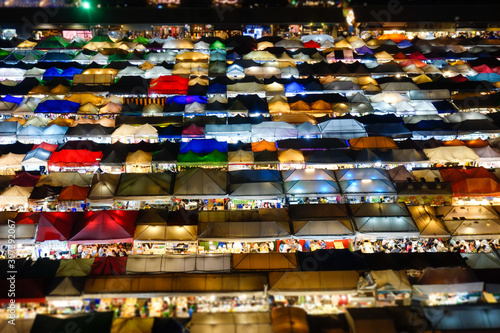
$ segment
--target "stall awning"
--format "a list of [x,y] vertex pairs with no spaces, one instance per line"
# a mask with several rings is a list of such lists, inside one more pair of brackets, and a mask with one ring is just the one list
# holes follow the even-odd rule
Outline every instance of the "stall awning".
[[108,296],[115,297],[138,297],[150,295],[153,296],[180,294],[188,295],[211,294],[227,294],[242,293],[263,292],[268,280],[266,274],[246,273],[214,274],[199,274],[175,273],[149,276],[148,275],[113,277],[88,277],[84,289],[84,294],[87,298],[95,296],[100,298]]
[[269,273],[269,294],[281,294],[298,295],[306,293],[319,292],[322,294],[343,291],[348,292],[356,289],[356,286],[359,276],[356,271],[326,271],[322,272],[273,272]]
[[296,254],[292,253],[242,253],[238,254],[232,254],[232,270],[241,271],[249,270],[247,271],[270,270],[274,271],[283,270],[288,271],[297,270],[297,261]]
[[269,312],[254,312],[250,313],[193,313],[190,323],[190,333],[204,333],[227,332],[248,332],[271,333],[273,332],[271,320]]
[[195,255],[178,255],[180,254],[170,255],[167,254],[163,255],[130,255],[127,260],[126,271],[128,275],[133,274],[165,273],[178,272],[229,272],[231,269],[231,254],[217,254]]

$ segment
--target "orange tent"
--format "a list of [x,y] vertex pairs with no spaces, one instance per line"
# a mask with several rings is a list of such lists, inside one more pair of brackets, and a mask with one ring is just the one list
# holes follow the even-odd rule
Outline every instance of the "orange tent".
[[288,104],[290,105],[290,111],[293,112],[310,112],[311,110],[311,108],[309,104],[301,100],[298,101],[293,103]]
[[465,141],[465,144],[470,148],[482,148],[487,146],[490,144],[486,141],[481,139],[477,139],[475,140]]
[[259,142],[252,142],[251,147],[252,145],[252,151],[254,152],[258,152],[266,150],[271,151],[277,151],[277,147],[275,142],[271,142],[264,140],[263,140]]
[[379,136],[375,136],[371,137],[362,137],[348,140],[351,147],[351,149],[357,149],[355,150],[364,149],[399,149],[393,139],[387,137]]
[[470,196],[500,196],[500,184],[494,180],[490,178],[476,178],[472,179],[466,179],[456,182],[452,184],[452,191],[455,196],[465,195]]
[[444,141],[442,142],[444,146],[464,146],[466,145],[465,142],[457,139],[453,139],[455,140],[448,141]]
[[68,187],[63,188],[58,197],[59,202],[60,201],[84,201],[87,197],[90,190],[90,187],[81,187],[74,185],[72,185]]
[[406,36],[402,34],[398,34],[395,33],[391,34],[385,34],[381,36],[378,37],[378,39],[383,40],[389,40],[389,39],[395,42],[395,43],[399,43],[405,40],[406,40]]

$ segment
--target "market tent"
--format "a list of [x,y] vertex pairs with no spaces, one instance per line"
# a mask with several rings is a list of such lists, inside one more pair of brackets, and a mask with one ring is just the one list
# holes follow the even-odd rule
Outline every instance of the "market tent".
[[297,270],[297,259],[295,254],[291,253],[238,253],[232,254],[232,270],[241,271],[270,270],[274,271],[283,270],[288,271]]
[[137,214],[137,211],[125,210],[106,210],[104,211],[86,212],[82,214],[76,222],[73,229],[70,241],[73,243],[93,243],[124,242],[132,242],[135,228],[135,222]]
[[23,187],[15,185],[6,189],[0,196],[0,205],[28,205],[28,199],[33,191],[33,187]]
[[[122,173],[114,194],[115,199],[132,200],[168,200],[172,194],[172,188],[173,174],[170,172],[163,172],[161,173],[152,173],[140,174]],[[94,186],[91,193],[91,195],[94,191]],[[102,189],[106,192],[106,187]]]
[[250,166],[254,164],[254,153],[251,151],[245,151],[240,149],[240,150],[228,152],[228,161],[229,165],[233,164],[234,165],[250,165]]
[[115,174],[101,174],[97,173],[92,180],[92,186],[90,191],[88,195],[88,199],[90,202],[112,200],[118,183],[121,175]]
[[397,149],[398,147],[393,139],[387,137],[381,136],[371,136],[369,137],[364,137],[352,139],[349,140],[349,144],[352,149]]
[[71,168],[94,167],[99,167],[99,161],[103,158],[103,153],[99,151],[92,151],[85,149],[76,150],[74,149],[66,149],[58,151],[52,153],[49,159],[48,164],[49,169],[60,171],[58,169]]
[[270,142],[265,140],[261,140],[261,141],[251,143],[252,151],[254,152],[258,152],[266,150],[269,151],[277,151],[277,149],[276,142]]
[[351,119],[332,119],[317,124],[323,138],[334,138],[351,139],[360,137],[364,137],[368,136],[364,127],[361,123],[355,120]]
[[145,152],[141,150],[137,150],[128,154],[125,162],[126,172],[129,173],[150,173],[152,170],[152,166],[151,164],[153,156],[153,152]]
[[478,280],[471,269],[456,267],[447,267],[435,268],[427,267],[412,288],[415,295],[426,295],[434,293],[442,293],[447,294],[460,292],[481,294],[484,288],[484,282],[478,282]]
[[35,242],[43,242],[49,240],[53,240],[66,241],[70,239],[73,225],[76,218],[76,214],[68,212],[42,212],[38,221],[38,227]]
[[289,218],[286,209],[261,209],[257,210],[211,211],[204,211],[199,214],[198,239],[215,240],[232,240],[257,239],[262,240],[266,239],[273,240],[280,238],[290,237],[290,233]]
[[149,209],[139,211],[134,238],[137,241],[196,241],[197,229],[197,225],[180,225],[177,223],[170,223],[167,217],[167,210]]
[[468,266],[472,269],[496,269],[500,268],[500,260],[496,257],[494,253],[486,253],[461,253],[461,256],[465,259]]
[[431,163],[460,163],[473,162],[479,160],[479,156],[475,153],[473,149],[463,146],[445,146],[429,149],[424,149],[424,153],[425,153]]
[[17,170],[21,170],[22,168],[22,162],[25,157],[25,154],[21,154],[7,153],[8,154],[3,154],[0,158],[0,170],[10,170],[12,171]]
[[314,292],[320,292],[323,294],[334,293],[340,291],[349,291],[356,290],[356,286],[359,276],[356,271],[323,271],[319,272],[269,272],[269,293],[275,295],[305,295]]
[[181,272],[229,272],[231,268],[231,254],[214,254],[206,255],[188,254],[182,255],[178,254],[152,255],[142,255],[130,255],[128,258],[126,268],[127,275],[136,274],[141,274]]
[[61,278],[55,278],[53,281],[46,298],[50,300],[58,300],[77,299],[81,297],[81,293],[83,289],[84,283],[84,279],[80,278],[63,277]]
[[110,311],[108,312],[96,312],[92,314],[87,314],[59,315],[55,316],[43,314],[37,314],[35,320],[31,329],[31,333],[61,332],[67,330],[68,327],[76,328],[80,333],[108,333],[111,331],[114,312]]
[[243,199],[249,199],[249,200],[257,198],[262,199],[268,198],[269,199],[273,199],[284,196],[284,192],[283,185],[279,182],[263,181],[265,182],[257,182],[235,183],[231,183],[228,190],[229,194],[232,198]]
[[71,185],[73,186],[66,187],[62,189],[58,197],[59,202],[60,201],[85,201],[87,197],[90,190],[90,187],[80,187],[75,185]]
[[500,183],[490,178],[470,178],[457,181],[452,183],[452,191],[455,196],[498,196],[500,193]]
[[36,186],[46,185],[53,186],[67,187],[73,185],[83,187],[91,185],[93,174],[84,174],[76,172],[54,172],[47,175],[42,175]]
[[95,258],[82,259],[81,257],[76,259],[61,259],[59,267],[56,274],[57,277],[84,277],[89,275]]
[[273,331],[270,316],[268,312],[255,312],[251,313],[219,313],[215,314],[205,313],[193,313],[190,323],[190,333],[217,333],[221,332],[236,333],[244,331],[250,333],[272,333]]
[[360,234],[367,235],[385,237],[390,233],[392,233],[401,237],[404,235],[409,237],[412,236],[418,236],[418,230],[408,210],[404,204],[389,203],[387,204],[366,204],[352,204],[349,206],[352,212],[353,219]]
[[37,148],[32,150],[26,154],[22,162],[21,163],[25,170],[30,171],[39,171],[42,167],[46,169],[48,165],[47,161],[51,154],[51,152],[41,148]]
[[409,179],[413,181],[417,180],[416,179],[406,168],[404,165],[400,165],[400,166],[392,168],[387,171],[391,180],[394,181],[406,181]]
[[[344,169],[335,171],[335,175],[338,181],[359,180],[367,179],[368,180],[390,180],[386,170],[382,169],[374,168],[358,168],[354,169]],[[370,182],[365,182],[368,183]]]
[[437,218],[437,215],[433,207],[427,206],[407,206],[408,209],[420,232],[420,236],[433,237],[450,237],[449,233],[446,228],[441,219]]
[[225,197],[227,193],[226,190],[226,172],[217,170],[199,169],[195,168],[187,171],[182,171],[176,174],[174,192],[174,197],[197,198],[202,198],[206,197],[211,199],[219,197]]
[[340,192],[337,184],[335,181],[323,180],[298,180],[296,181],[287,181],[283,184],[285,192],[288,197],[306,197],[310,196],[315,197],[321,197],[325,196],[329,197],[334,196],[340,194]]
[[126,267],[127,257],[99,257],[95,259],[93,265],[92,264],[90,275],[114,275],[112,276],[124,275],[126,271],[125,269]]
[[261,294],[267,281],[267,276],[263,274],[253,273],[192,274],[188,273],[172,273],[170,274],[129,276],[115,277],[91,277],[87,278],[84,290],[84,294],[90,298],[92,296],[101,298],[107,295],[114,297],[139,297],[142,295],[172,295],[172,293],[178,293],[195,295],[206,294],[212,295],[215,293],[257,293]]

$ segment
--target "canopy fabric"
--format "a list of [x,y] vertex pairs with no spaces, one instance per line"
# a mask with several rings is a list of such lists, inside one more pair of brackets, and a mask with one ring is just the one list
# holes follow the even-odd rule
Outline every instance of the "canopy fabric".
[[127,257],[99,257],[94,260],[91,268],[90,275],[111,275],[115,276],[124,275],[126,271],[126,267]]
[[190,333],[212,333],[223,332],[234,333],[244,331],[250,333],[273,333],[271,318],[268,312],[254,312],[252,313],[218,313],[214,314],[206,313],[193,313],[190,323]]
[[473,149],[463,146],[445,146],[429,149],[424,149],[424,153],[428,158],[431,163],[459,163],[470,162],[479,160],[479,156],[475,153]]
[[90,258],[86,259],[79,258],[77,259],[62,259],[56,274],[57,277],[81,277],[88,276],[91,271],[91,267],[94,262],[94,258]]
[[201,198],[206,197],[212,198],[217,197],[225,197],[227,193],[226,190],[226,173],[218,170],[196,169],[193,169],[177,173],[175,181],[174,194],[175,197]]
[[76,218],[76,214],[67,212],[42,212],[40,216],[38,223],[38,227],[35,242],[43,242],[49,240],[53,240],[66,241],[70,240],[72,228]]
[[229,272],[231,268],[231,255],[227,254],[197,255],[188,254],[190,255],[167,255],[132,255],[128,257],[126,269],[127,275],[136,274],[142,274],[178,272]]
[[241,253],[232,255],[232,270],[241,271],[264,270],[271,270],[273,271],[282,270],[286,271],[297,270],[297,259],[295,254],[289,253]]
[[137,211],[125,210],[104,210],[106,211],[85,212],[76,222],[70,241],[73,243],[91,243],[126,242],[132,242],[135,228],[135,222],[137,214]]
[[[138,200],[142,198],[146,200],[150,199],[167,200],[172,194],[172,190],[173,174],[169,172],[164,172],[160,173],[153,173],[139,174],[125,173],[121,174],[115,193],[114,192],[116,198],[126,198]],[[91,193],[91,195],[94,191],[94,186]],[[106,187],[102,189],[106,191]]]
[[355,290],[359,276],[356,271],[326,271],[322,272],[269,272],[269,293],[275,295],[277,294],[300,295],[304,293],[317,292],[326,293],[338,291],[348,291]]
[[[249,273],[200,274],[178,273],[173,274],[129,276],[117,277],[88,277],[83,292],[89,296],[94,295],[101,297],[104,295],[115,295],[115,297],[124,297],[131,295],[130,297],[138,297],[141,293],[151,295],[151,294],[164,295],[175,293],[191,293],[194,295],[204,294],[240,292],[246,293],[253,292],[262,292],[267,281],[267,276],[263,274]],[[116,288],[117,285],[122,286],[118,292]]]
[[87,197],[90,190],[90,187],[81,187],[73,185],[62,189],[58,197],[59,202],[60,201],[85,201]]

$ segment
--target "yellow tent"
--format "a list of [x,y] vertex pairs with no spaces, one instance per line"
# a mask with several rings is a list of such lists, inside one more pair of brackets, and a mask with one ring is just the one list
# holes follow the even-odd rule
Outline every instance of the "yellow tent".
[[108,103],[99,109],[99,114],[118,114],[120,113],[122,109],[122,106],[123,105],[112,102],[108,102]]
[[140,318],[135,317],[131,318],[116,318],[113,322],[111,329],[111,333],[151,333],[153,326],[154,322],[154,318],[150,317],[151,318]]
[[296,307],[282,307],[282,308],[274,308],[271,314],[273,330],[274,333],[309,333],[309,327],[307,319],[307,315],[304,309]]
[[99,113],[99,108],[96,106],[90,103],[86,103],[82,105],[81,105],[78,111],[78,114],[95,114],[95,115]]
[[83,94],[73,94],[67,97],[65,97],[65,100],[67,100],[81,104],[91,103],[92,104],[97,105],[101,104],[103,100],[103,96],[98,96],[91,94],[85,93],[81,93]]
[[72,119],[68,119],[59,117],[58,118],[51,120],[48,124],[48,126],[55,125],[61,126],[64,127],[68,127],[72,126],[73,122],[73,120]]
[[289,149],[282,151],[278,151],[278,158],[281,163],[286,163],[290,164],[297,163],[304,163],[305,161],[304,155],[303,155],[302,151],[293,149]]
[[281,101],[275,101],[277,102],[269,103],[268,106],[270,115],[271,114],[275,114],[290,113],[290,106],[288,103]]
[[356,150],[363,149],[399,149],[393,139],[387,137],[377,136],[372,137],[362,137],[349,140],[349,144],[351,148]]
[[305,112],[310,112],[311,110],[311,108],[309,104],[301,100],[298,101],[293,103],[291,103],[289,104],[290,112],[296,113]]
[[50,90],[50,93],[53,94],[61,95],[65,95],[69,94],[70,90],[70,87],[59,84],[60,85],[58,85]]

